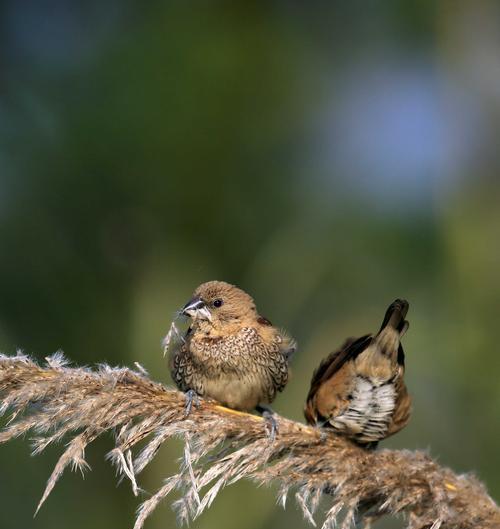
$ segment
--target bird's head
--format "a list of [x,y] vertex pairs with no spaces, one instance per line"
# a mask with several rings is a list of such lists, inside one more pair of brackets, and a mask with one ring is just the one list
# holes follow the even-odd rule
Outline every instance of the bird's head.
[[218,327],[229,324],[238,325],[249,321],[254,320],[258,317],[254,301],[251,296],[242,290],[235,286],[221,281],[211,281],[202,284],[196,289],[191,300],[184,306],[181,312],[184,315],[192,318],[194,325],[200,325]]

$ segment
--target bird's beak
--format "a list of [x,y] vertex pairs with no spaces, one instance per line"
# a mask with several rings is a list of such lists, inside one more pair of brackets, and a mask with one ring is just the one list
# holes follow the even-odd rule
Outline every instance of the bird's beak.
[[182,309],[181,314],[190,317],[194,319],[202,319],[211,320],[211,314],[205,303],[201,298],[197,296],[190,300]]

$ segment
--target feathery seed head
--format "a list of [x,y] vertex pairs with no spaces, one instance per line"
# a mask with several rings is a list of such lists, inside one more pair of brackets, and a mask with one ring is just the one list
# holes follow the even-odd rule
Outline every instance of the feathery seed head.
[[368,523],[388,514],[405,516],[407,529],[441,528],[473,529],[497,529],[500,525],[500,510],[479,482],[472,475],[458,475],[434,462],[428,455],[421,452],[386,450],[370,452],[333,433],[321,434],[319,430],[279,417],[279,433],[273,443],[269,441],[261,418],[222,407],[218,403],[203,399],[187,419],[184,411],[185,395],[150,380],[142,371],[104,366],[94,369],[64,366],[60,356],[51,357],[42,367],[28,357],[21,355],[11,357],[0,354],[0,412],[12,411],[9,423],[0,432],[0,444],[30,432],[34,433],[34,453],[40,453],[50,444],[67,439],[67,444],[48,482],[40,503],[44,502],[67,467],[86,470],[85,448],[105,432],[115,432],[115,445],[108,457],[122,475],[129,480],[134,494],[140,493],[139,475],[153,460],[161,445],[171,438],[181,436],[185,441],[184,456],[178,473],[167,478],[163,485],[140,505],[134,529],[142,529],[146,519],[161,501],[173,491],[181,493],[175,504],[180,522],[188,523],[208,508],[224,487],[245,478],[260,484],[277,483],[281,504],[292,491],[306,518],[311,524],[316,523],[320,497],[325,499],[324,529],[335,527],[344,512],[342,528],[350,528],[363,522]]

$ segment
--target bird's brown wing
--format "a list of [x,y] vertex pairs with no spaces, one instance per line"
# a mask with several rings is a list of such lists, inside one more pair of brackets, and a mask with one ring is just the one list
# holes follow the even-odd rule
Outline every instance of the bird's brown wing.
[[353,360],[364,350],[368,347],[372,339],[372,335],[366,335],[356,339],[352,338],[348,338],[339,349],[333,352],[327,357],[323,359],[318,367],[314,372],[312,378],[308,398],[314,394],[322,383],[330,378],[348,361]]
[[185,342],[170,351],[169,360],[169,365],[171,376],[177,387],[182,391],[187,391],[190,387],[191,369],[189,356],[187,352],[187,347]]
[[369,346],[372,340],[372,335],[365,335],[357,339],[353,338],[348,338],[339,349],[333,352],[321,362],[317,369],[313,373],[304,411],[305,418],[311,424],[316,424],[317,418],[317,413],[315,401],[316,394],[321,386],[339,372],[346,363],[353,360]]
[[283,391],[288,381],[289,375],[288,359],[282,354],[281,350],[277,349],[268,353],[267,369],[271,377],[273,384],[271,392],[273,400],[276,391]]

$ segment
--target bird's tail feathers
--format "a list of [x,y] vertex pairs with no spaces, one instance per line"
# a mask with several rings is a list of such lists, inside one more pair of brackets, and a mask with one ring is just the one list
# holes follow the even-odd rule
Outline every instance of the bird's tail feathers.
[[391,327],[398,331],[399,335],[401,336],[405,333],[409,326],[409,322],[405,318],[410,304],[405,299],[396,299],[389,307],[387,310],[379,332],[388,327]]

